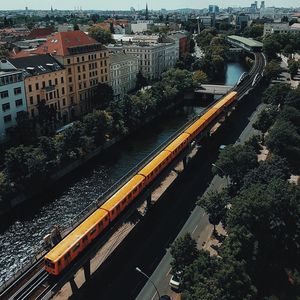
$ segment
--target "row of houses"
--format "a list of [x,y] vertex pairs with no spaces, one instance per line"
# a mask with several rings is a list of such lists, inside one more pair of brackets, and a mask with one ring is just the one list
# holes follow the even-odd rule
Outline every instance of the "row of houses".
[[38,118],[42,104],[55,113],[60,125],[66,124],[79,116],[83,115],[92,110],[92,101],[97,95],[97,88],[100,83],[112,85],[115,100],[121,99],[129,91],[135,88],[138,71],[150,80],[158,79],[162,72],[174,66],[183,48],[179,38],[177,41],[160,43],[133,42],[104,46],[81,31],[68,31],[53,34],[41,45],[34,49],[19,52],[15,57],[7,60],[1,58],[0,73],[0,140],[4,140],[8,128],[16,125],[16,119],[21,112],[26,111],[30,118]]

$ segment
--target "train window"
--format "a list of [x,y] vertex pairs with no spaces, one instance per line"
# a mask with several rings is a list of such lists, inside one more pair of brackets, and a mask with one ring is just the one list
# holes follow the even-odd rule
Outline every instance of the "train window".
[[64,259],[67,261],[69,259],[70,255],[69,251],[68,254],[67,252],[64,256]]
[[120,209],[120,204],[118,204],[116,210],[119,211]]
[[73,247],[72,252],[76,252],[79,247],[80,247],[80,243],[79,242]]
[[90,235],[94,234],[96,232],[96,228],[94,226],[94,228],[90,230]]
[[102,221],[101,220],[98,224],[99,229],[102,229],[103,225]]
[[49,260],[47,258],[45,261],[45,265],[49,267],[50,268],[54,269],[55,264]]
[[108,221],[108,216],[106,216],[105,219],[105,221]]
[[58,266],[62,265],[61,264],[61,260],[58,260]]
[[88,238],[86,235],[83,237],[83,242],[86,242]]

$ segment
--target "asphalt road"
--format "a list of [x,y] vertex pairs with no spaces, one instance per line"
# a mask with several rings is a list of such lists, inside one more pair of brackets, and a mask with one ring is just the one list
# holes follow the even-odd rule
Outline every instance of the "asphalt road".
[[209,234],[209,226],[207,218],[201,209],[195,206],[198,197],[202,195],[211,183],[217,188],[220,184],[220,178],[213,179],[211,171],[211,164],[216,161],[220,144],[234,143],[241,136],[242,142],[253,132],[251,126],[247,127],[258,102],[255,96],[247,102],[243,104],[243,108],[234,112],[232,116],[222,128],[208,142],[204,144],[186,171],[179,179],[176,185],[171,187],[140,223],[134,229],[120,246],[93,276],[92,280],[85,284],[80,290],[78,294],[70,299],[91,299],[114,300],[120,299],[124,300],[136,298],[146,300],[155,298],[154,289],[148,284],[143,288],[147,280],[140,274],[135,271],[136,266],[140,267],[147,274],[152,274],[151,279],[155,281],[162,294],[170,294],[168,285],[170,266],[170,257],[167,250],[179,233],[188,231],[192,232],[194,237],[205,240],[205,236]]

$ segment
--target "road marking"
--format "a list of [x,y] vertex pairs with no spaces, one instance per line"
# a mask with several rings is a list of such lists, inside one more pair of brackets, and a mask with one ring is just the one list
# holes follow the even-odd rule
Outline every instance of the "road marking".
[[166,277],[169,275],[172,269],[171,267],[166,274]]
[[157,292],[156,291],[151,299],[152,300],[156,297]]
[[196,225],[196,226],[192,232],[192,236],[198,227],[198,225]]

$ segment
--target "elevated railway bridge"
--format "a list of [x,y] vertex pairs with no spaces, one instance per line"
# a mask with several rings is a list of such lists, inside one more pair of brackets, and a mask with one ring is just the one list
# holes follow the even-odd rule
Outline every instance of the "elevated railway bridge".
[[[77,287],[74,281],[74,274],[83,267],[86,280],[90,277],[90,262],[99,249],[118,228],[127,217],[136,210],[138,204],[147,199],[147,205],[151,207],[151,196],[154,189],[159,186],[164,177],[170,172],[180,160],[185,166],[188,161],[190,151],[205,137],[209,136],[212,128],[222,119],[226,119],[231,111],[240,103],[245,95],[258,84],[262,76],[266,58],[259,52],[254,52],[254,64],[246,77],[237,85],[232,88],[226,96],[214,102],[202,113],[191,120],[169,139],[154,151],[106,192],[97,199],[92,207],[88,207],[89,213],[84,215],[82,214],[73,222],[73,226],[64,232],[62,241],[47,254],[46,266],[47,272],[44,267],[44,260],[43,256],[23,274],[0,292],[0,299],[48,299],[60,289],[66,282],[70,282],[72,288],[75,292]],[[90,227],[83,228],[82,226],[91,226],[94,221],[97,226],[97,235],[91,243],[84,238],[85,234],[82,230],[87,230],[90,237],[91,233]],[[124,200],[133,201],[122,214],[117,212],[121,210],[121,202],[116,202],[121,192],[125,195]],[[72,255],[77,251],[73,262],[72,258],[61,252],[68,247],[72,248]],[[56,261],[51,259],[57,254],[63,254],[64,260],[60,259]],[[127,190],[134,180],[135,184],[131,190]],[[59,264],[63,261],[67,264],[64,268]],[[59,276],[50,275],[49,269],[54,274],[59,274]],[[110,210],[109,206],[111,202],[114,208]],[[85,251],[78,251],[82,246]],[[108,227],[101,232],[103,227]],[[109,225],[111,219],[113,224]],[[79,233],[84,235],[78,237]]]

